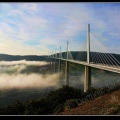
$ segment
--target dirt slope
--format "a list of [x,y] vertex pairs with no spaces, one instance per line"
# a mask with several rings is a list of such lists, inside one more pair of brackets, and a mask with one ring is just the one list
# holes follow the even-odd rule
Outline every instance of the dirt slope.
[[70,110],[66,110],[63,112],[56,114],[59,115],[120,115],[120,90],[116,91],[115,91],[111,93],[109,93],[99,97],[92,100],[87,101],[81,105],[77,107]]

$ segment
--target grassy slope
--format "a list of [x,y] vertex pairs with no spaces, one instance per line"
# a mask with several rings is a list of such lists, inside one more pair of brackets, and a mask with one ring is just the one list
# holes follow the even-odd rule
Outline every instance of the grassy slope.
[[120,115],[120,90],[119,90],[109,93],[103,95],[99,97],[92,100],[87,101],[78,107],[74,108],[70,110],[66,110],[63,112],[57,114],[60,115]]

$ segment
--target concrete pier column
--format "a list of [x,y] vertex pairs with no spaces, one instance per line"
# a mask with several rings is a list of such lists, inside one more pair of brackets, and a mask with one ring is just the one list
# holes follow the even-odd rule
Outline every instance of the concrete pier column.
[[53,71],[53,67],[54,63],[53,58],[51,58],[51,71]]
[[49,57],[50,64],[50,68],[52,71],[52,57],[51,59],[52,55],[52,52],[50,52],[50,59]]
[[56,73],[56,51],[55,49],[54,59],[55,57],[54,64],[54,73]]
[[50,58],[50,68],[52,71],[52,58]]
[[60,74],[61,71],[61,60],[59,58],[59,67],[58,68]]
[[68,85],[69,87],[69,63],[70,62],[66,61],[65,66],[65,85]]
[[69,87],[69,62],[67,61],[68,59],[68,40],[67,42],[67,57],[65,63],[65,85],[68,85]]
[[60,46],[59,59],[58,72],[58,89],[60,86],[60,79],[61,67],[61,46]]
[[91,85],[91,68],[89,66],[85,66],[85,72],[84,85],[84,92],[86,92],[90,89]]
[[59,59],[58,72],[58,89],[60,86],[60,80],[61,76],[60,78],[61,68],[61,60]]
[[51,71],[54,72],[54,54],[52,50],[52,64],[51,69],[52,67]]
[[49,63],[50,69],[51,67],[51,52],[49,50],[48,53],[47,62]]

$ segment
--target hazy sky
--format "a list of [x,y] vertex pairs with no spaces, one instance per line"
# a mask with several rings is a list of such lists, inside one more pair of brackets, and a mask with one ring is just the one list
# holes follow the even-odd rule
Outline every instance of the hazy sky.
[[68,39],[71,50],[79,50],[81,46],[86,39],[87,31],[87,25],[90,24],[91,33],[96,36],[96,38],[106,46],[109,51],[116,53],[120,53],[120,47],[119,49],[120,43],[120,3],[96,3],[68,2],[64,3],[50,2],[46,3],[42,2],[36,2],[38,3],[32,2],[26,2],[7,3],[1,2],[0,5],[0,53],[10,54],[15,55],[39,55],[48,54],[48,50],[59,50],[59,46],[62,45],[62,50],[66,48],[66,42]]

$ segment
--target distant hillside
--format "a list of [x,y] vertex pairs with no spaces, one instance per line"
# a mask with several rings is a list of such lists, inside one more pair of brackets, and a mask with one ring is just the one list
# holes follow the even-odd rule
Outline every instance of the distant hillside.
[[[75,59],[81,57],[82,57],[82,60],[85,61],[86,61],[87,57],[87,52],[85,51],[80,51],[82,52],[78,51],[80,52],[76,51],[71,51],[71,52],[73,59]],[[114,56],[117,60],[120,60],[120,54],[117,54],[111,53],[113,57]],[[92,55],[93,57],[96,53],[98,54],[102,54],[100,55],[103,56],[103,53],[98,52],[100,53],[97,52],[90,52],[91,58],[92,58]],[[65,56],[66,52],[62,52],[62,55],[63,57],[66,56],[66,54]],[[109,53],[104,53],[107,55],[109,55]],[[56,55],[59,56],[59,54]],[[92,59],[91,59],[91,60],[92,60]]]
[[[0,61],[16,61],[21,60],[25,59],[23,60],[34,61],[42,61],[46,60],[47,55],[40,56],[36,55],[24,55],[26,56],[18,55],[12,55],[4,54],[0,54]],[[87,55],[86,51],[80,51],[82,52],[75,51],[71,51],[71,53],[74,60],[75,58],[75,61],[77,57],[77,60],[85,61],[86,61],[87,57]],[[120,55],[118,54],[111,54],[117,59],[120,63]],[[96,53],[97,52],[91,52],[91,56],[90,61],[92,61],[92,58],[91,60],[92,56],[94,56]],[[66,58],[66,52],[62,52],[62,56]],[[101,56],[105,56],[101,54],[103,54],[104,53],[97,53],[98,54]],[[108,64],[109,63],[111,62],[107,60]],[[59,54],[57,53],[58,58],[59,56]],[[107,52],[106,54],[108,54]]]
[[[105,62],[112,65],[114,64],[114,62],[113,58],[114,57],[116,59],[120,62],[120,54],[117,54],[111,53],[112,54],[110,55],[110,53],[106,53],[104,54],[105,53],[95,52],[90,52],[90,61],[93,62],[92,58],[95,56],[96,56],[97,53],[97,57],[100,56],[98,57],[103,57],[105,59],[106,57],[106,61]],[[87,61],[87,52],[85,51],[77,52],[79,51],[71,51],[71,54],[74,60]],[[66,52],[62,52],[62,57],[65,57],[66,59]],[[102,63],[102,60],[96,62],[99,63],[97,62]],[[59,54],[56,55],[59,56]],[[69,52],[68,54],[70,54]],[[111,56],[112,56],[113,56],[112,58]]]
[[31,55],[27,55],[23,56],[19,55],[12,55],[4,54],[0,54],[0,61],[17,61],[21,60],[34,61],[42,61],[46,60],[46,57],[48,56],[42,55],[44,56]]

